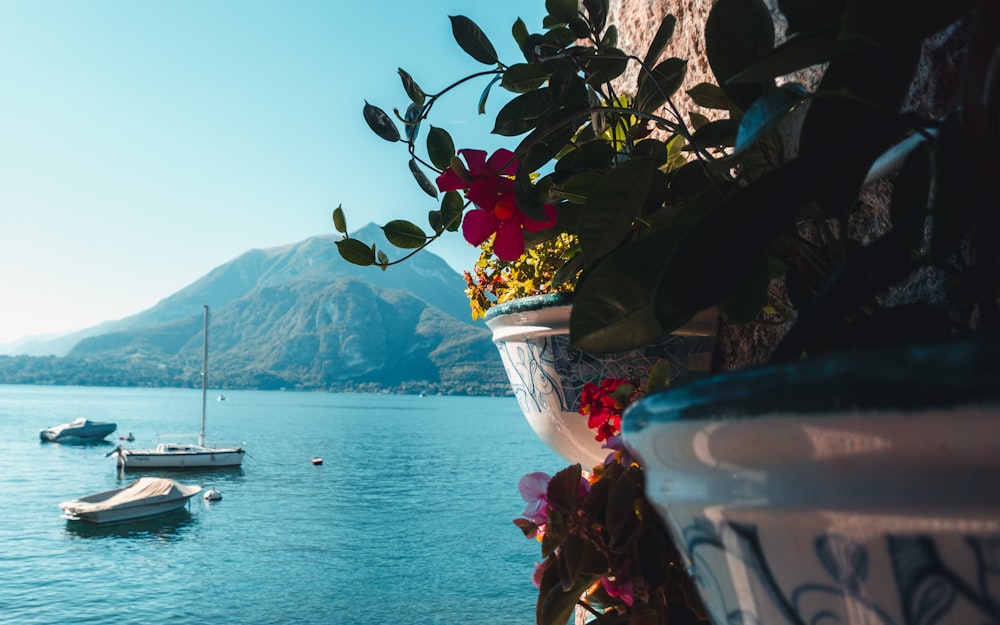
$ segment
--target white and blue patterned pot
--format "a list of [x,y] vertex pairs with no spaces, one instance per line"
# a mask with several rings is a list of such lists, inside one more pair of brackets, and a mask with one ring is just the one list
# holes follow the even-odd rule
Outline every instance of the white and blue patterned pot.
[[837,356],[701,379],[639,400],[624,414],[625,440],[642,461],[647,481],[646,493],[678,542],[715,625],[962,625],[1000,623],[1000,343],[980,340]]
[[698,316],[689,326],[657,343],[637,350],[615,354],[595,355],[569,347],[569,317],[572,306],[572,294],[552,294],[525,298],[492,307],[486,312],[486,323],[491,330],[517,401],[531,427],[548,446],[568,461],[581,464],[586,470],[603,461],[608,453],[594,438],[595,432],[588,428],[587,418],[579,414],[580,397],[586,382],[598,383],[605,378],[645,377],[658,359],[668,359],[672,379],[691,370],[707,371],[711,361],[717,316],[714,311]]

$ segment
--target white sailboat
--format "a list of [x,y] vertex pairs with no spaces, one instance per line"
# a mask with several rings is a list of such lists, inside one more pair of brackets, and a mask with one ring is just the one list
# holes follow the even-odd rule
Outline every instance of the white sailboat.
[[242,447],[211,447],[206,445],[205,438],[206,408],[208,373],[208,350],[209,306],[205,304],[204,321],[204,344],[202,382],[202,405],[201,428],[197,443],[160,443],[153,449],[128,449],[120,446],[111,453],[116,455],[119,468],[128,470],[155,469],[197,469],[241,466],[245,451]]

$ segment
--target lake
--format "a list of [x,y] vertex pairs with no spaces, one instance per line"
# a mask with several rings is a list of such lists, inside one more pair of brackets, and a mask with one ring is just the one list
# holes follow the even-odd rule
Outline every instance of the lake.
[[[511,521],[525,508],[516,487],[522,474],[538,470],[553,473],[567,464],[536,439],[513,398],[500,398],[225,391],[225,402],[210,393],[206,437],[210,444],[241,443],[248,450],[242,469],[193,472],[119,472],[109,452],[131,431],[135,447],[155,446],[158,434],[198,432],[202,391],[186,389],[137,389],[0,385],[0,622],[27,625],[77,623],[154,624],[186,622],[219,625],[233,623],[360,624],[533,624],[536,593],[530,578],[540,554],[538,542],[526,540]],[[127,484],[141,475],[159,475],[221,491],[222,501],[191,500],[186,509],[150,520],[105,526],[88,525],[62,518],[59,502]],[[106,443],[81,446],[39,442],[38,430],[82,417],[119,424]],[[325,460],[320,467],[310,461],[317,455]]]

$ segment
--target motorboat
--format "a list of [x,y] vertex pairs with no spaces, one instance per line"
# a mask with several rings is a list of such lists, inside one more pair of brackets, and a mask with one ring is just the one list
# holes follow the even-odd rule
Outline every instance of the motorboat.
[[150,449],[131,449],[119,446],[108,455],[116,455],[118,467],[125,470],[154,468],[159,469],[197,469],[241,466],[246,451],[241,447],[235,446],[218,447],[208,446],[205,441],[206,405],[207,398],[208,362],[209,305],[204,305],[204,336],[202,382],[201,430],[196,443],[161,443]]
[[83,418],[79,418],[70,422],[40,430],[40,440],[49,442],[68,443],[93,442],[102,440],[117,429],[117,423],[93,421]]
[[142,477],[125,487],[101,492],[60,503],[59,507],[64,511],[64,517],[70,520],[99,524],[126,521],[165,514],[182,508],[188,500],[202,490],[201,486],[181,484],[171,479],[154,477]]

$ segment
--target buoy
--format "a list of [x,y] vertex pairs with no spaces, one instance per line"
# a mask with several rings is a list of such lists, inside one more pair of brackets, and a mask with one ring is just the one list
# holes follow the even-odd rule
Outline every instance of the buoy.
[[312,460],[312,464],[317,466],[323,464],[323,459],[319,457],[314,457]]
[[210,501],[217,501],[222,499],[222,495],[221,492],[214,488],[213,488],[206,491],[203,496],[205,500]]

